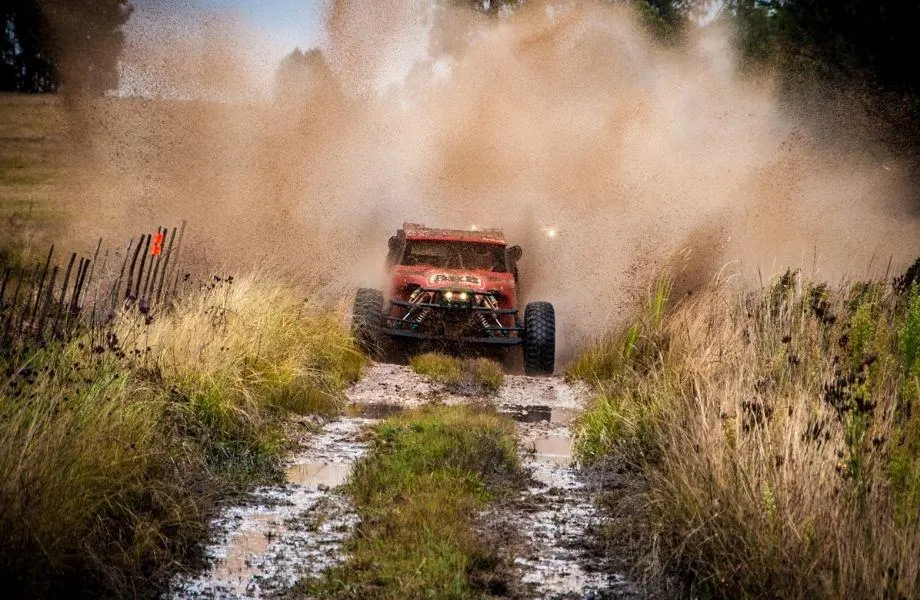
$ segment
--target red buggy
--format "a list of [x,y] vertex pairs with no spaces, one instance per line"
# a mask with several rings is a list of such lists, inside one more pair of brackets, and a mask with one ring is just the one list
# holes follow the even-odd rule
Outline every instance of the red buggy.
[[518,305],[518,261],[523,253],[519,246],[508,246],[500,230],[462,230],[434,229],[407,223],[390,239],[387,266],[389,278],[385,292],[367,288],[358,288],[353,309],[353,332],[363,348],[377,358],[385,358],[395,345],[406,344],[487,348],[522,347],[525,373],[534,375],[551,374],[554,369],[555,343],[555,318],[553,306],[547,302],[532,302],[527,304],[521,321]]

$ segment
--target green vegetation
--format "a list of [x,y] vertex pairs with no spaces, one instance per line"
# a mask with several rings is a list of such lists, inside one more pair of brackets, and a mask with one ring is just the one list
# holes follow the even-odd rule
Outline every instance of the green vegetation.
[[504,382],[504,372],[500,364],[494,361],[482,357],[469,360],[463,362],[464,371],[471,373],[475,382],[488,392],[495,392],[499,390]]
[[584,353],[571,367],[568,375],[589,381],[597,391],[595,401],[580,422],[576,448],[585,461],[601,461],[613,456],[645,477],[648,514],[638,529],[660,542],[661,560],[691,574],[700,595],[723,598],[807,598],[870,597],[903,598],[920,596],[920,409],[920,289],[899,292],[882,282],[858,282],[835,289],[802,280],[796,272],[788,272],[758,293],[716,285],[665,310],[669,287],[666,280],[652,291],[646,309],[633,325]]
[[494,361],[482,357],[462,360],[442,353],[430,352],[414,356],[410,360],[410,367],[419,374],[446,385],[455,390],[471,390],[478,393],[494,393],[504,384],[504,373],[501,365]]
[[303,580],[299,587],[317,598],[435,598],[439,599],[482,598],[504,592],[504,583],[493,576],[502,559],[484,537],[473,529],[475,514],[491,499],[514,488],[520,479],[513,422],[490,411],[468,407],[440,407],[427,408],[390,418],[376,426],[377,439],[372,453],[358,464],[347,488],[363,520],[348,548],[349,563],[331,571],[321,580]]
[[462,374],[461,362],[456,358],[443,354],[430,352],[411,357],[410,362],[411,368],[417,373],[438,382],[450,385],[459,384]]
[[69,342],[3,355],[0,379],[0,536],[4,541],[0,572],[16,597],[81,596],[125,596],[157,592],[149,586],[178,561],[193,556],[197,543],[205,533],[207,512],[219,496],[248,482],[274,474],[283,442],[277,426],[285,412],[336,411],[343,386],[358,376],[363,360],[336,316],[305,303],[296,291],[260,276],[220,282],[184,299],[149,322],[134,310],[122,313],[103,331],[86,331]]
[[0,64],[0,90],[34,93],[52,92],[64,87],[70,92],[101,94],[116,87],[118,83],[118,61],[125,44],[124,26],[133,11],[133,5],[127,0],[97,0],[89,4],[69,2],[65,0],[10,0],[0,12],[3,22],[3,60]]

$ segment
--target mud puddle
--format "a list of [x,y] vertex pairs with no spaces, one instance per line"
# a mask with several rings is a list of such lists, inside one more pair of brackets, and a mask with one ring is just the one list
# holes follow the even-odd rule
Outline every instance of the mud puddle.
[[169,596],[175,598],[202,598],[245,599],[269,596],[289,588],[305,575],[315,576],[342,560],[341,546],[359,520],[346,495],[335,489],[346,481],[354,464],[367,450],[367,445],[360,440],[360,432],[371,420],[363,418],[346,418],[326,424],[309,442],[303,450],[291,458],[285,470],[287,482],[283,485],[259,488],[252,493],[245,505],[230,507],[211,522],[212,542],[205,551],[211,567],[197,577],[176,577]]
[[548,406],[534,406],[506,405],[498,407],[498,411],[502,414],[506,415],[516,421],[529,424],[545,422],[560,424],[570,424],[581,412],[570,408],[560,408]]
[[583,599],[640,597],[635,587],[623,576],[613,572],[605,557],[593,554],[585,542],[603,521],[594,500],[598,491],[591,488],[588,478],[574,462],[572,437],[567,425],[543,421],[520,424],[520,453],[524,468],[531,473],[532,483],[516,500],[500,507],[497,512],[486,516],[486,522],[500,519],[512,523],[523,543],[514,560],[522,581],[533,589],[533,598]]
[[[573,409],[557,408],[546,406],[530,406],[510,405],[510,406],[497,406],[497,412],[518,422],[531,424],[544,422],[562,424],[569,424],[578,416],[579,412]],[[377,420],[386,418],[403,412],[407,409],[402,405],[390,403],[372,403],[370,404],[351,404],[346,409],[346,413],[350,416]]]

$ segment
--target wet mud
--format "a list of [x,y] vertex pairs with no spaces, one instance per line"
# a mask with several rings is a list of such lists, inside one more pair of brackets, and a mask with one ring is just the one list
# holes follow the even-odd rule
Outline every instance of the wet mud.
[[209,565],[205,572],[195,577],[179,576],[173,582],[168,597],[230,600],[269,597],[291,588],[302,576],[319,574],[342,561],[341,546],[359,520],[348,498],[338,487],[346,481],[353,465],[367,450],[367,444],[361,441],[361,431],[371,420],[361,418],[343,418],[324,425],[302,450],[291,458],[285,468],[286,483],[279,486],[268,486],[255,490],[242,505],[230,507],[211,523],[212,540],[205,552]]
[[[522,376],[506,376],[505,383],[495,396],[477,399],[518,422],[519,450],[524,468],[530,475],[530,484],[515,498],[490,508],[480,519],[483,534],[491,539],[504,538],[511,541],[505,549],[512,557],[512,570],[522,585],[512,586],[522,597],[572,599],[623,598],[642,598],[640,590],[614,568],[605,553],[596,551],[596,544],[586,543],[586,539],[602,528],[604,519],[595,502],[600,483],[597,477],[580,469],[574,460],[571,428],[589,397],[589,391],[579,383],[568,383],[558,378],[538,378]],[[471,403],[471,399],[451,392],[449,388],[433,383],[402,366],[378,364],[372,366],[361,381],[349,393],[353,411],[364,416],[376,414],[389,415],[403,408],[413,408],[432,402],[447,404]]]
[[176,577],[170,596],[177,598],[216,598],[237,599],[272,597],[283,593],[304,576],[314,577],[345,559],[341,546],[359,520],[341,487],[347,480],[355,462],[369,450],[363,432],[377,420],[428,404],[468,404],[475,401],[490,406],[518,422],[519,450],[523,466],[530,476],[528,485],[516,496],[491,507],[478,519],[484,536],[505,541],[516,597],[582,599],[640,597],[635,586],[617,572],[605,555],[594,551],[586,539],[604,526],[596,502],[596,481],[574,464],[572,426],[589,394],[585,388],[556,379],[509,376],[496,395],[474,399],[457,394],[412,372],[408,367],[375,363],[347,393],[349,402],[343,418],[322,424],[317,433],[302,440],[303,448],[287,462],[285,485],[257,489],[244,505],[231,507],[212,522],[212,544],[205,550],[211,566],[197,577]]
[[[530,473],[531,483],[515,499],[497,506],[483,517],[486,528],[500,522],[517,532],[518,542],[511,550],[515,554],[514,563],[521,580],[528,588],[533,598],[573,599],[632,598],[642,597],[638,587],[617,571],[604,552],[596,552],[597,545],[586,541],[603,528],[605,518],[596,503],[599,491],[597,478],[579,468],[575,460],[572,426],[588,396],[586,390],[555,379],[532,380],[514,378],[503,396],[507,401],[520,395],[523,401],[547,401],[545,405],[499,405],[499,410],[518,420],[519,450],[524,468]],[[534,395],[528,392],[534,388],[543,393]]]

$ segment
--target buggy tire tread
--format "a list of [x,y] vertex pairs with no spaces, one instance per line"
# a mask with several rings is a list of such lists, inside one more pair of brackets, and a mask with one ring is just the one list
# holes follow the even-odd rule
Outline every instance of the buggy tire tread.
[[369,288],[359,288],[356,293],[352,313],[352,323],[351,327],[352,333],[359,347],[373,359],[383,359],[382,332],[382,318],[383,296],[381,291]]
[[524,328],[524,371],[526,375],[551,375],[555,367],[555,316],[553,304],[547,302],[533,302],[527,304],[525,309]]

